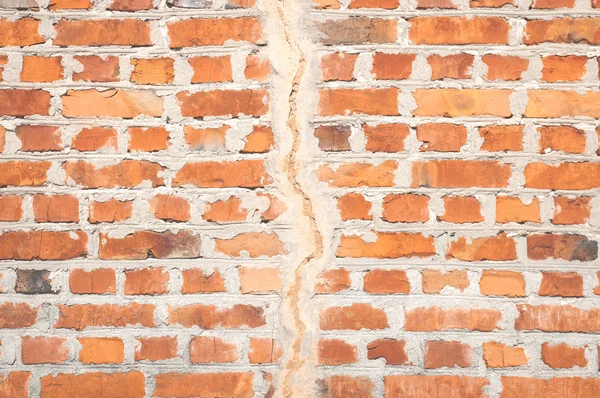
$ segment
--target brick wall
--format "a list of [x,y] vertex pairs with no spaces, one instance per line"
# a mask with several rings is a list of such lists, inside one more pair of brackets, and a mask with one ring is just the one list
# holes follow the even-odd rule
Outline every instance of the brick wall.
[[582,0],[319,0],[167,0],[0,0],[0,397],[101,398],[182,397],[592,398],[600,396],[598,229],[600,223],[599,70],[600,18],[593,2]]

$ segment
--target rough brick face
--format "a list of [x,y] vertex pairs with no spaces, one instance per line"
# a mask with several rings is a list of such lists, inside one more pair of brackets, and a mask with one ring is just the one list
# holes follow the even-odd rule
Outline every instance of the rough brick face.
[[240,0],[0,0],[0,298],[0,398],[284,397],[343,398],[599,398],[600,273],[598,269],[600,162],[600,57],[600,0],[296,0],[274,1]]

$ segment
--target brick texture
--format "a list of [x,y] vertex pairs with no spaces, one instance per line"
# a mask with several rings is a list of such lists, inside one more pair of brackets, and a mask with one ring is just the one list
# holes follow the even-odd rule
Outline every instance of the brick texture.
[[0,393],[0,398],[284,397],[347,398],[591,398],[600,396],[600,279],[598,249],[600,218],[600,57],[600,1],[559,0],[259,0],[54,0],[0,0]]

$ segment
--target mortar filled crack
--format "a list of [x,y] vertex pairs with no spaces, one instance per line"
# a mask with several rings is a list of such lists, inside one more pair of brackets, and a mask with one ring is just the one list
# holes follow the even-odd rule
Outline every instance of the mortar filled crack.
[[289,112],[287,117],[286,124],[293,137],[292,146],[286,158],[284,169],[287,179],[292,186],[294,193],[301,199],[303,216],[307,218],[310,230],[313,236],[314,243],[309,254],[303,257],[293,271],[293,279],[284,297],[293,313],[293,320],[296,334],[291,346],[291,353],[288,357],[283,369],[282,392],[283,397],[297,397],[301,395],[294,387],[294,379],[305,364],[307,360],[301,353],[307,326],[303,320],[300,305],[301,299],[300,295],[303,287],[303,271],[311,262],[322,258],[324,251],[323,237],[317,225],[316,216],[311,198],[304,189],[298,178],[300,170],[300,163],[298,159],[298,153],[302,140],[302,129],[298,120],[298,98],[301,82],[305,72],[307,63],[306,55],[299,44],[294,40],[289,20],[285,10],[287,0],[277,0],[277,11],[283,26],[285,39],[293,54],[298,57],[292,75],[291,89],[288,95]]

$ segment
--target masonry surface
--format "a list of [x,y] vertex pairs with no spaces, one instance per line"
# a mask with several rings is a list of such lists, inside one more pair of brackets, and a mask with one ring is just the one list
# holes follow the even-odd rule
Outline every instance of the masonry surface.
[[600,215],[600,1],[581,0],[307,0],[0,0],[0,398],[284,397],[347,398],[600,398],[600,272],[598,254]]

